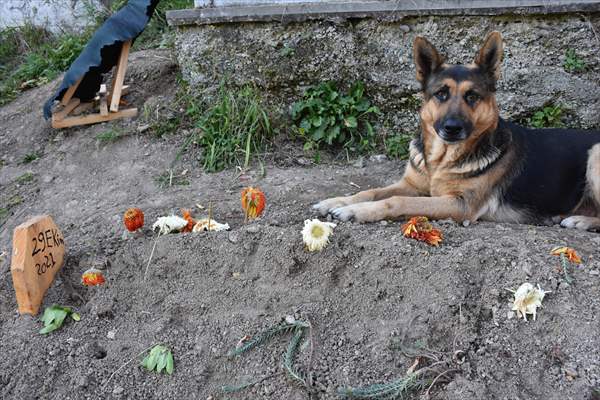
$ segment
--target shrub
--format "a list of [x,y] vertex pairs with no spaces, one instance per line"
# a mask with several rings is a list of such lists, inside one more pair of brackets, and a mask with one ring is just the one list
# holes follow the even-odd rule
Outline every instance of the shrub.
[[318,149],[322,144],[333,145],[340,145],[349,150],[359,152],[368,152],[373,150],[375,146],[375,133],[370,119],[381,112],[364,96],[364,85],[360,82],[355,83],[347,94],[341,93],[333,82],[327,82],[308,89],[301,100],[293,104],[291,112],[293,120],[301,137],[305,140],[305,149]]

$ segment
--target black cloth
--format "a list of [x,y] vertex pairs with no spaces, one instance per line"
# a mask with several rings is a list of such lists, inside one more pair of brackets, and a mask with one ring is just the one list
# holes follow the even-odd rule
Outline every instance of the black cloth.
[[129,40],[134,40],[142,33],[153,14],[157,4],[161,0],[130,0],[127,4],[105,21],[101,27],[96,31],[91,39],[78,57],[72,64],[64,76],[62,83],[57,91],[44,105],[44,115],[47,120],[51,117],[51,111],[55,101],[60,101],[69,87],[73,85],[82,77],[84,77],[75,92],[73,97],[79,98],[83,102],[92,100],[100,88],[102,81],[102,75],[108,72],[117,64],[123,43]]

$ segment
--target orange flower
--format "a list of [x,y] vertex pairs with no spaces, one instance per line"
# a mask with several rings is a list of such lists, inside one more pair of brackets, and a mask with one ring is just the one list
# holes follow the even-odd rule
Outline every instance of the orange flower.
[[442,239],[442,234],[440,230],[433,228],[427,217],[422,216],[418,216],[412,218],[401,227],[404,236],[410,238],[425,242],[430,245],[438,246]]
[[137,208],[129,208],[124,215],[124,224],[128,231],[133,232],[140,228],[144,225],[144,214],[141,209]]
[[193,228],[196,223],[196,222],[191,215],[191,211],[187,209],[182,209],[181,212],[182,210],[183,219],[188,220],[188,224],[179,232],[192,232]]
[[561,256],[559,255],[564,254],[568,261],[569,261],[573,263],[580,264],[581,263],[581,259],[573,248],[562,246],[564,247],[558,247],[554,248],[551,252],[552,255]]
[[265,207],[266,201],[265,195],[260,189],[251,187],[247,187],[242,191],[241,195],[241,199],[242,207],[245,213],[245,220],[256,218],[261,215]]
[[105,283],[105,279],[102,272],[100,270],[93,268],[86,270],[82,275],[82,284],[86,286],[94,286],[101,285]]

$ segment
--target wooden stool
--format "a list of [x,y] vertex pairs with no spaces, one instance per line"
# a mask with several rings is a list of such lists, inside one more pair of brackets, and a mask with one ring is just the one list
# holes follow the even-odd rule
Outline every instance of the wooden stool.
[[[123,86],[130,48],[132,43],[130,40],[123,43],[118,62],[114,70],[112,80],[110,91],[107,92],[105,84],[101,85],[100,90],[93,102],[81,103],[79,98],[72,98],[83,77],[81,78],[65,92],[61,101],[57,109],[52,114],[52,128],[61,128],[98,123],[123,118],[135,117],[138,111],[137,108],[119,110],[121,96],[127,93],[128,86]],[[94,108],[97,101],[99,105],[99,112],[90,114],[69,116],[71,114],[79,114],[90,109]]]

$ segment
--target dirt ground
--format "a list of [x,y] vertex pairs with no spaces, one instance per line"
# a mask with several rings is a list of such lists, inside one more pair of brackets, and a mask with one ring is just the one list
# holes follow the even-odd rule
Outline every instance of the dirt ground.
[[[400,222],[365,224],[342,223],[335,229],[331,244],[321,253],[307,253],[303,248],[300,232],[305,219],[313,216],[309,206],[322,198],[394,182],[402,171],[402,162],[367,160],[362,166],[328,162],[315,166],[302,157],[301,147],[279,151],[266,163],[266,177],[255,169],[241,175],[234,169],[206,175],[190,157],[176,167],[177,175],[186,170],[189,184],[160,188],[155,179],[167,170],[183,139],[182,134],[158,138],[138,130],[138,119],[55,132],[41,117],[41,106],[54,88],[53,84],[27,92],[0,110],[0,203],[9,213],[0,219],[0,250],[8,254],[0,264],[0,398],[14,399],[335,399],[337,387],[387,382],[404,376],[416,358],[399,351],[399,344],[422,344],[443,359],[451,372],[440,378],[428,395],[414,398],[449,399],[598,399],[593,391],[600,383],[600,235],[548,226],[478,223],[466,227],[442,220],[435,224],[444,232],[444,242],[437,248],[401,237]],[[42,325],[38,317],[18,316],[10,272],[12,229],[31,215],[50,213],[64,234],[69,253],[65,266],[46,296],[44,307],[55,303],[74,306],[83,318],[45,336],[37,334]],[[281,363],[289,337],[282,337],[232,360],[225,356],[242,337],[264,331],[288,315],[311,322],[314,348],[300,347],[299,366],[312,372],[313,388],[310,392],[286,377]],[[131,96],[138,107],[174,93],[176,68],[163,51],[135,52],[129,74],[137,88]],[[160,236],[146,281],[142,278],[155,237],[148,227],[158,216],[212,202],[216,220],[231,224],[230,231]],[[522,321],[511,310],[512,289],[527,281],[550,291],[536,321]],[[145,372],[136,360],[120,368],[146,348],[160,342],[173,349],[176,370],[172,376]],[[240,189],[250,184],[260,185],[269,200],[265,215],[257,221],[244,226],[239,200]],[[574,246],[584,261],[572,274],[575,282],[567,285],[550,250],[557,245]],[[137,206],[146,212],[146,231],[136,235],[125,233],[121,219],[125,208]],[[89,288],[80,285],[81,272],[93,266],[103,269],[108,281],[103,287]],[[266,380],[237,394],[222,394],[221,386],[255,379]],[[116,141],[104,145],[95,136],[114,126],[130,133]],[[35,151],[42,157],[23,165],[24,156]]]

